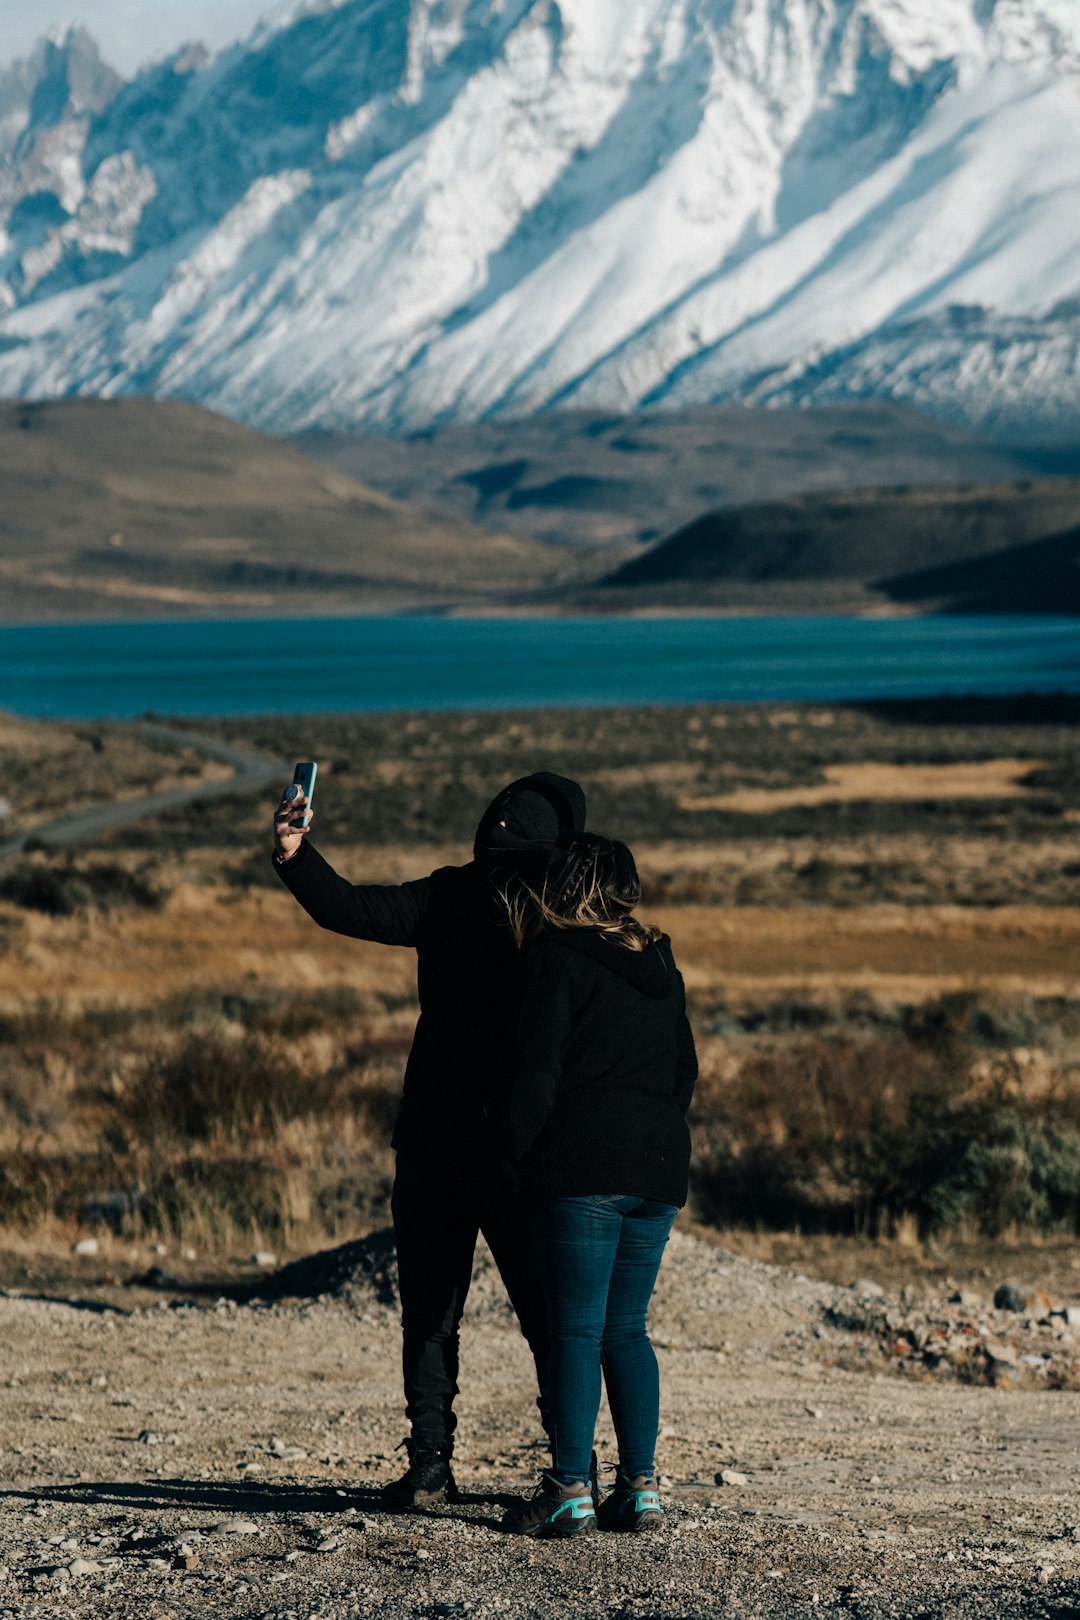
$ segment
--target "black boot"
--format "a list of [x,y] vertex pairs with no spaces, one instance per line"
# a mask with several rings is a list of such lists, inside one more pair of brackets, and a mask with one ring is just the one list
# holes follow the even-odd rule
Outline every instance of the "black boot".
[[381,1497],[382,1507],[389,1511],[407,1511],[414,1508],[424,1508],[456,1500],[457,1491],[450,1464],[450,1454],[447,1449],[425,1446],[415,1440],[407,1439],[402,1443],[409,1457],[409,1465],[402,1477],[385,1485]]

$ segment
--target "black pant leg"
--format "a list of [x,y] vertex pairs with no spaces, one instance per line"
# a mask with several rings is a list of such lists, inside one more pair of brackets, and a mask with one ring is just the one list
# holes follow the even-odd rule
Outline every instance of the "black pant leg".
[[539,1394],[538,1404],[544,1428],[547,1433],[546,1398],[548,1358],[548,1321],[533,1240],[531,1208],[501,1177],[484,1170],[477,1175],[480,1228],[490,1248],[509,1298],[535,1361]]
[[407,1416],[414,1439],[421,1445],[451,1450],[456,1420],[452,1404],[458,1391],[459,1327],[469,1287],[478,1228],[478,1212],[472,1198],[462,1198],[458,1173],[426,1156],[398,1154],[392,1205],[398,1263],[403,1335],[403,1369]]

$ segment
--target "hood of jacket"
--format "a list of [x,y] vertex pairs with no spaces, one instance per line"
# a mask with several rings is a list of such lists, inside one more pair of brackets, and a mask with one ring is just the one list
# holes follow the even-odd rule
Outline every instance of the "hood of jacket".
[[595,961],[622,978],[643,994],[658,1000],[664,999],[673,992],[678,981],[669,938],[666,934],[640,951],[630,950],[598,929],[581,928],[548,931],[536,942],[570,949]]

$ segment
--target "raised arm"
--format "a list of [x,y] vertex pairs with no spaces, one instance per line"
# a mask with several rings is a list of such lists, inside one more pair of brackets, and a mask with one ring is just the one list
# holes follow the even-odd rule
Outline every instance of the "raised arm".
[[274,823],[275,835],[274,864],[284,884],[318,925],[336,933],[390,945],[415,946],[429,904],[430,883],[427,878],[399,885],[353,885],[338,874],[306,839],[312,817],[300,828],[290,817],[307,806],[302,794],[296,800],[279,804]]

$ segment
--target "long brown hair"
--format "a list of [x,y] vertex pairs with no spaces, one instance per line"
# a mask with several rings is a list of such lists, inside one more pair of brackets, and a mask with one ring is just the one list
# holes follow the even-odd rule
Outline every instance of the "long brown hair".
[[561,845],[538,877],[532,883],[520,875],[500,891],[517,947],[549,930],[593,929],[603,933],[625,948],[639,952],[661,937],[661,931],[632,915],[641,897],[641,885],[633,855],[626,845],[598,834],[582,834]]

